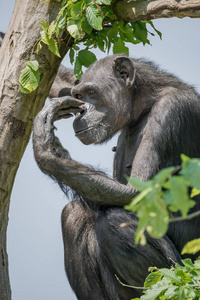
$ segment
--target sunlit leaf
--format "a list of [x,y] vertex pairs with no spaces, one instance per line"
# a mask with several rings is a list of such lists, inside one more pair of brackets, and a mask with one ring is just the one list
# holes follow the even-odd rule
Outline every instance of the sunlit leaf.
[[38,55],[38,53],[42,48],[41,42],[38,42],[36,51],[37,53]]
[[55,21],[51,22],[51,24],[49,25],[48,34],[50,38],[55,31],[56,29],[56,22]]
[[200,238],[198,239],[196,239],[189,242],[185,245],[181,253],[182,255],[186,253],[189,254],[194,254],[198,252],[199,250],[200,252]]
[[198,190],[195,188],[193,188],[191,192],[190,197],[192,198],[200,194],[200,190]]
[[22,71],[20,75],[19,81],[20,85],[20,91],[23,93],[29,93],[35,90],[38,86],[40,79],[40,74],[38,68],[39,66],[37,61],[30,61],[26,67]]
[[33,60],[35,61],[31,61],[27,62],[27,64],[33,71],[37,71],[39,67],[39,64],[37,60]]
[[42,29],[45,31],[47,31],[49,27],[49,25],[45,20],[41,20],[40,24],[41,24]]
[[96,6],[92,5],[88,6],[90,7],[87,7],[86,11],[86,15],[88,23],[92,26],[91,27],[97,30],[101,30],[102,29],[102,25],[103,17],[99,12],[98,8]]
[[173,271],[165,268],[161,269],[159,270],[161,271],[159,271],[161,275],[165,276],[165,277],[170,279],[171,280],[180,284],[181,284],[181,282],[180,277],[176,275]]
[[149,274],[146,279],[144,285],[144,287],[149,287],[161,280],[162,276],[159,272],[153,272]]
[[71,20],[67,22],[67,29],[71,36],[75,38],[76,38],[76,39],[81,37],[82,33],[80,29],[80,21]]
[[57,42],[52,36],[48,41],[48,47],[50,51],[56,55],[56,56],[61,57],[59,51],[58,47]]

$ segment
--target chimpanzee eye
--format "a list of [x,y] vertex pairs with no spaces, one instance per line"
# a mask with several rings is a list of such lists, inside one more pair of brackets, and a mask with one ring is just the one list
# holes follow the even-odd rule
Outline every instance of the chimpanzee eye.
[[90,89],[88,90],[89,94],[93,94],[94,92],[94,90]]
[[81,94],[77,94],[74,96],[78,99],[82,99],[82,95]]

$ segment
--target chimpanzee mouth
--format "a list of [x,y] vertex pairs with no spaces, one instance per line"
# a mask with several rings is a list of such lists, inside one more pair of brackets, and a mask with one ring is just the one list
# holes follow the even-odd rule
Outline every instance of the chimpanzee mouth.
[[75,131],[75,135],[77,135],[75,136],[83,134],[88,131],[94,128],[96,126],[90,126],[92,127],[88,127],[84,129],[77,131]]

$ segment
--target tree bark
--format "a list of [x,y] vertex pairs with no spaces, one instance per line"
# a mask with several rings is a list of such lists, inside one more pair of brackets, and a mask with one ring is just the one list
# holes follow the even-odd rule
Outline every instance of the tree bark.
[[118,20],[129,21],[133,22],[138,21],[151,20],[161,18],[167,18],[176,17],[181,18],[185,17],[198,18],[200,17],[200,0],[193,0],[189,1],[185,0],[166,0],[144,1],[124,0],[115,0],[112,5],[112,7],[116,15]]
[[[2,45],[0,49],[0,71],[1,75],[0,88],[0,190],[0,300],[11,300],[11,294],[8,271],[8,259],[6,249],[6,235],[10,197],[15,176],[17,169],[30,137],[31,132],[32,122],[36,114],[43,106],[49,90],[62,60],[49,51],[45,45],[43,47],[37,55],[36,50],[36,44],[40,37],[40,21],[43,19],[49,22],[55,19],[60,8],[60,2],[52,1],[41,4],[39,0],[16,0],[15,6],[11,21]],[[19,86],[18,80],[21,71],[25,66],[25,62],[36,59],[40,62],[40,69],[41,81],[37,90],[28,95],[20,93]],[[65,32],[65,36],[59,44],[59,49],[62,59],[71,45],[73,41]]]

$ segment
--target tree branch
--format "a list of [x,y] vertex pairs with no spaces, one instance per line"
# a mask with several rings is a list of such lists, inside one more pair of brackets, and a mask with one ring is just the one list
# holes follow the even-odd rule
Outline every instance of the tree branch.
[[112,7],[116,15],[118,20],[130,21],[134,21],[151,20],[161,18],[169,18],[173,17],[184,18],[184,17],[199,18],[200,16],[200,0],[190,0],[192,1],[184,0],[166,0],[144,1],[124,0],[117,0],[113,2]]

